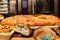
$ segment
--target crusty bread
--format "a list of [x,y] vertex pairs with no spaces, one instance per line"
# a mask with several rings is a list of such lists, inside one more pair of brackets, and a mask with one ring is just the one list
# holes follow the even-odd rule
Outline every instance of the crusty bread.
[[[16,16],[8,17],[8,18],[6,18],[1,21],[1,25],[5,26],[6,25],[12,26],[13,25],[13,28],[16,28],[17,27],[18,30],[15,29],[16,32],[21,33],[22,35],[29,36],[31,34],[31,29],[36,29],[40,27],[47,27],[47,28],[50,27],[50,28],[54,28],[59,26],[54,26],[55,24],[60,23],[60,19],[58,17],[52,16],[51,15],[38,15],[38,16],[34,16],[34,15],[16,15]],[[20,25],[20,24],[23,24],[27,26],[26,28],[28,29],[28,33],[26,33],[24,34],[24,32],[22,34],[21,31],[18,28],[21,28],[15,25]],[[38,33],[37,31],[36,33]],[[32,28],[30,29],[30,28]],[[21,29],[21,30],[23,30]],[[41,30],[39,29],[39,30]],[[25,26],[24,26],[25,27]],[[25,30],[25,29],[24,29]]]
[[15,26],[17,27],[14,28],[14,31],[22,34],[22,35],[29,36],[31,32],[31,28],[30,30],[29,27],[27,25],[23,24],[19,24]]
[[7,17],[9,18],[4,18],[6,19],[2,20],[1,24],[8,25],[12,25],[16,24],[16,20],[12,17]]
[[[14,25],[14,26],[18,24],[23,24],[27,25],[32,29],[36,29],[42,26],[53,28],[55,28],[56,26],[54,25],[60,23],[60,19],[58,17],[54,16],[41,14],[41,15],[36,16],[32,15],[18,15],[6,18],[1,21],[1,25]],[[58,27],[59,27],[58,25],[57,28]],[[52,26],[54,27],[51,27]]]
[[57,23],[60,23],[60,19],[58,17],[50,15],[38,15],[37,17],[40,19],[44,19],[48,22],[49,22],[50,25],[53,25]]
[[56,35],[54,31],[49,28],[39,28],[41,29],[37,29],[34,31],[33,38],[36,40],[42,40],[42,38],[47,36],[51,37],[52,40],[55,40],[56,39]]
[[7,33],[13,30],[14,26],[6,25],[0,25],[0,33]]
[[35,26],[35,25],[39,26],[44,25],[53,25],[59,23],[60,23],[60,19],[57,17],[49,15],[40,15],[36,17],[37,16],[29,15],[19,15],[15,16],[6,18],[3,20],[1,22],[2,25],[9,24],[10,25],[15,24],[13,25],[22,23],[30,26]]

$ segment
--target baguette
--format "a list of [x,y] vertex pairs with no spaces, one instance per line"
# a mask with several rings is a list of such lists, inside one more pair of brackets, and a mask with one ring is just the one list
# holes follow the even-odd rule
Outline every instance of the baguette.
[[37,17],[40,19],[46,19],[47,23],[48,21],[50,25],[53,25],[57,23],[60,23],[60,19],[58,17],[50,15],[38,15]]
[[16,19],[12,17],[7,17],[9,18],[5,18],[5,19],[1,21],[1,25],[15,25],[16,23]]
[[45,25],[43,26],[48,25],[54,25],[58,23],[60,23],[60,19],[54,16],[46,15],[40,15],[36,17],[37,16],[29,15],[19,15],[15,16],[6,18],[3,20],[1,22],[2,25],[8,24],[11,25],[21,24],[21,23],[31,26],[37,26],[35,25],[40,26]]
[[[59,26],[54,26],[55,24],[60,23],[60,19],[54,16],[50,16],[50,15],[38,15],[38,16],[34,16],[34,15],[16,15],[16,16],[9,17],[2,20],[1,22],[1,25],[5,26],[5,25],[9,25],[9,26],[13,25],[14,27],[13,27],[16,32],[21,33],[22,35],[28,36],[33,32],[31,32],[31,29],[36,29],[41,27],[45,27],[48,28],[49,27],[49,28],[54,28]],[[26,31],[25,33],[24,31]],[[18,26],[18,25],[20,25]],[[27,28],[25,29],[25,28]],[[23,31],[23,30],[25,30]],[[22,28],[21,28],[22,27]],[[27,30],[26,30],[27,29]]]

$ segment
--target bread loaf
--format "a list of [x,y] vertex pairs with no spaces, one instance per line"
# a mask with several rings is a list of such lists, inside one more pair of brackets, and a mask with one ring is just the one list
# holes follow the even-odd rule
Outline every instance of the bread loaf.
[[[9,17],[2,20],[1,22],[1,25],[5,26],[5,25],[8,25],[10,26],[13,25],[14,27],[13,27],[15,31],[23,35],[28,36],[33,32],[31,32],[31,29],[36,29],[40,27],[47,27],[47,28],[50,27],[50,28],[54,28],[59,26],[55,26],[55,24],[60,23],[60,19],[57,17],[56,16],[51,16],[51,15],[38,15],[38,16],[34,16],[34,15],[16,15],[16,16]],[[48,34],[47,35],[51,35],[49,34],[50,32],[49,31],[52,31],[50,29],[47,29],[48,31],[47,32]],[[37,34],[39,32],[36,30],[37,32],[35,32]],[[46,29],[43,29],[43,31]],[[39,30],[40,30],[40,29]],[[44,33],[44,32],[43,32]],[[54,32],[53,32],[54,33]],[[52,33],[51,33],[52,34]],[[45,35],[45,34],[44,34]],[[54,36],[54,35],[53,35]],[[34,37],[35,37],[35,36]]]
[[60,19],[58,17],[47,15],[40,15],[36,17],[37,16],[29,15],[19,15],[15,16],[6,18],[3,20],[1,22],[2,25],[9,24],[10,25],[15,24],[13,25],[22,23],[30,26],[34,26],[37,25],[38,26],[45,25],[43,26],[48,25],[54,25],[58,23],[60,23]]
[[31,32],[31,31],[27,25],[21,24],[20,24],[16,25],[16,27],[14,28],[14,32],[15,31],[22,34],[22,35],[29,36]]
[[33,36],[35,40],[56,40],[56,35],[54,31],[48,28],[42,28],[35,30]]

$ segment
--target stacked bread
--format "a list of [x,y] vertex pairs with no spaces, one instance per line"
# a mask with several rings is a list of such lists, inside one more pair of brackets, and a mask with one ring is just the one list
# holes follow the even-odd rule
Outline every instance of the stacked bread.
[[[10,30],[14,30],[15,32],[22,34],[19,36],[24,35],[24,36],[28,36],[31,35],[32,32],[32,29],[36,31],[34,31],[33,36],[36,40],[39,40],[39,38],[41,39],[42,37],[47,37],[48,38],[49,37],[50,38],[51,37],[52,40],[53,40],[56,36],[55,32],[49,28],[56,28],[60,26],[57,26],[56,24],[59,24],[60,23],[60,19],[58,17],[55,16],[52,16],[52,15],[44,15],[44,14],[39,14],[39,15],[16,15],[16,16],[9,17],[2,20],[1,23],[2,26],[4,26],[5,29],[7,26],[4,25],[8,25],[8,29],[7,29],[8,30],[7,32],[9,32]],[[5,31],[2,31],[5,32]],[[11,26],[13,26],[11,27]],[[42,32],[42,31],[44,31]],[[40,33],[42,33],[40,34]],[[39,36],[39,35],[41,35]],[[46,36],[46,35],[48,35]],[[47,36],[49,36],[47,37]],[[9,30],[8,29],[9,29]],[[45,33],[45,34],[44,34]],[[45,35],[45,36],[44,35]],[[44,38],[43,39],[44,39]]]

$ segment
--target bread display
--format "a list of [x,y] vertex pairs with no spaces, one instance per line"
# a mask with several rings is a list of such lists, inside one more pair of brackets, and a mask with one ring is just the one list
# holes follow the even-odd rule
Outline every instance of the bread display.
[[[8,18],[6,18],[5,19],[1,21],[1,25],[14,25],[14,27],[16,27],[16,25],[18,25],[19,24],[20,25],[21,24],[27,25],[28,27],[27,28],[30,30],[29,28],[34,29],[41,27],[41,26],[44,26],[47,27],[47,26],[51,27],[51,26],[54,26],[55,24],[60,23],[60,19],[58,17],[52,16],[51,15],[43,15],[41,14],[41,15],[34,16],[34,15],[16,15],[16,16],[8,17]],[[46,25],[48,25],[46,26]],[[52,20],[52,21],[51,21]],[[55,27],[56,27],[56,26]],[[54,27],[53,27],[54,28]]]
[[54,31],[49,28],[42,28],[35,30],[33,36],[35,40],[56,40],[56,35]]
[[[50,15],[39,14],[39,15],[34,16],[36,15],[19,15],[8,17],[2,20],[0,24],[0,33],[8,33],[12,31],[13,30],[15,32],[16,32],[16,34],[14,33],[12,36],[15,37],[21,37],[22,36],[27,37],[34,36],[32,37],[36,40],[55,40],[56,36],[56,34],[57,32],[60,36],[60,32],[56,30],[60,30],[58,29],[60,26],[60,19],[58,17]],[[55,32],[52,30],[53,28],[55,31]],[[58,24],[58,25],[57,26],[57,24]]]
[[36,17],[37,16],[29,15],[19,15],[15,16],[6,18],[3,20],[1,22],[2,25],[6,25],[6,24],[10,25],[15,24],[13,25],[17,24],[21,24],[19,23],[25,24],[31,26],[36,26],[34,25],[40,26],[45,25],[43,26],[48,25],[54,25],[58,23],[60,23],[60,21],[58,17],[47,15],[40,15]]

